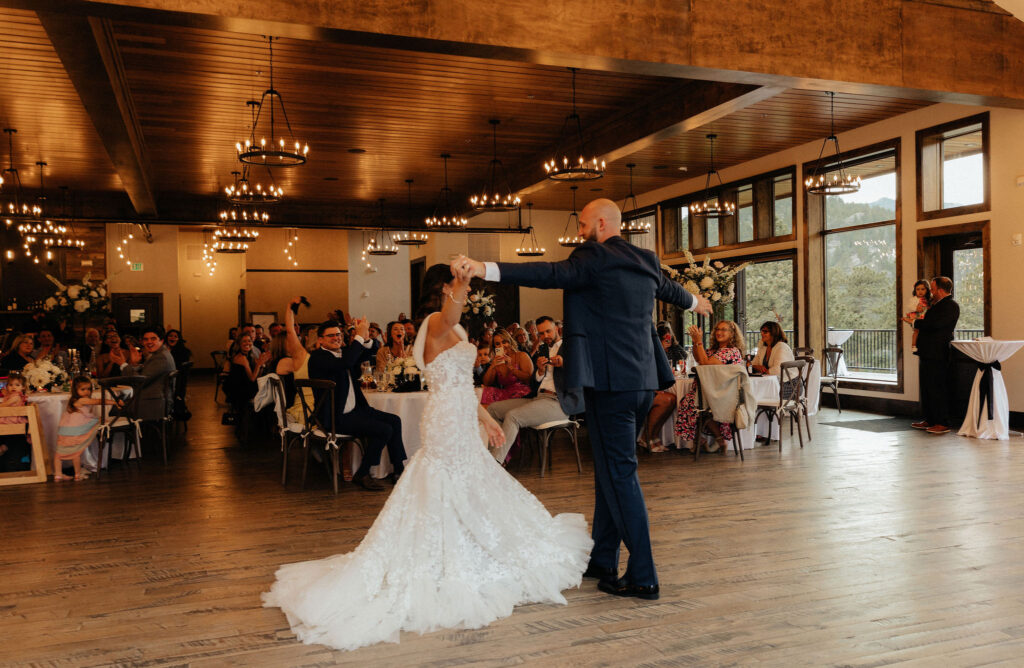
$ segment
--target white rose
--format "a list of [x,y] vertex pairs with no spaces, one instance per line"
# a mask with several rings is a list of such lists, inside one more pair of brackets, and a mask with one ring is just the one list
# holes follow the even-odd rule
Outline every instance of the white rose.
[[81,286],[70,286],[67,291],[68,298],[74,300],[78,298],[81,291]]
[[411,358],[407,358],[404,362],[404,366],[407,368],[411,368],[416,366],[416,364],[415,360]]
[[685,282],[683,286],[686,291],[692,294],[698,294],[699,290],[697,285],[694,281],[690,280]]
[[488,306],[484,308],[484,315],[489,317],[492,313],[492,308]]
[[68,304],[68,300],[63,296],[59,297],[59,302],[60,306],[67,306]]
[[712,294],[711,299],[712,301],[716,301],[716,302],[721,300],[722,296],[719,292],[718,293],[717,291]]
[[74,308],[77,312],[82,313],[86,311],[90,306],[90,301],[82,299],[84,300],[78,300],[74,302]]
[[105,297],[107,293],[105,288],[104,287],[100,287],[97,291],[101,297]]
[[99,296],[96,290],[90,290],[89,292],[89,296],[92,298],[96,298]]
[[400,365],[396,365],[391,368],[391,373],[394,375],[400,375],[402,372],[403,367]]
[[480,298],[478,294],[474,294],[470,296],[470,300],[471,302],[475,302],[479,301]]
[[413,367],[415,368],[407,368],[406,370],[406,374],[410,376],[418,376],[420,372],[417,368]]
[[475,314],[479,314],[480,310],[479,307],[475,307],[475,305],[472,310],[473,313]]
[[712,266],[716,268],[717,269],[721,269],[725,266],[724,265],[721,261],[715,261]]
[[714,280],[710,277],[705,277],[700,281],[699,286],[704,289],[711,289],[714,285]]
[[54,308],[58,303],[57,299],[53,297],[49,297],[44,304],[46,310],[50,310]]

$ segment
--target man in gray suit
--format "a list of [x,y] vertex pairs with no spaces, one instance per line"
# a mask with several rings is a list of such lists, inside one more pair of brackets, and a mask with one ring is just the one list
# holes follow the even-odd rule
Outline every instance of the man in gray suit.
[[157,326],[148,326],[142,332],[141,340],[143,352],[133,347],[130,352],[130,361],[122,365],[122,372],[126,375],[141,375],[147,379],[140,392],[138,417],[144,420],[158,420],[163,418],[173,399],[171,395],[165,393],[164,380],[166,375],[176,369],[172,355],[163,343],[163,329]]

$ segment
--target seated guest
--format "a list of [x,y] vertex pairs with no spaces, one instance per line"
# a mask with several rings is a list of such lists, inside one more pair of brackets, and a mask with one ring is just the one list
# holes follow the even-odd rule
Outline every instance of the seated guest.
[[94,367],[96,361],[99,355],[102,344],[102,340],[98,329],[90,327],[85,329],[84,336],[84,343],[78,346],[78,348],[82,370],[86,370]]
[[32,354],[35,347],[34,341],[32,336],[28,334],[19,334],[14,340],[11,346],[6,353],[0,360],[0,375],[6,375],[9,373],[19,372],[23,369],[25,365],[34,361]]
[[[272,368],[282,377],[286,398],[287,411],[290,420],[300,424],[305,422],[300,399],[297,395],[294,380],[309,380],[308,370],[309,352],[303,344],[298,331],[295,321],[301,302],[301,297],[293,297],[285,311],[285,324],[280,335],[285,337],[285,345],[284,352],[286,356],[282,356]],[[288,396],[289,389],[288,383],[282,373],[287,374],[291,369],[291,397]],[[313,396],[307,388],[306,395],[309,405],[313,406]],[[315,336],[315,326],[313,332]]]
[[[697,363],[701,365],[732,364],[744,364],[744,341],[742,333],[738,325],[731,321],[720,321],[713,330],[710,350],[705,351],[703,343],[703,334],[698,327],[692,326],[687,330],[693,342],[693,354]],[[698,436],[695,432],[698,410],[696,403],[697,382],[696,379],[680,402],[675,425],[675,432],[683,441],[692,442]],[[715,438],[716,449],[724,446],[726,441],[731,440],[732,434],[729,426],[709,420],[707,424]]]
[[767,321],[760,327],[761,344],[751,364],[751,369],[758,373],[776,375],[780,375],[782,363],[794,361],[795,357],[780,324],[775,321]]
[[138,417],[144,420],[159,420],[165,416],[173,402],[173,396],[169,391],[165,392],[165,376],[175,370],[174,360],[170,352],[164,344],[162,327],[154,326],[147,326],[142,329],[141,343],[142,351],[132,347],[129,351],[129,362],[121,365],[122,375],[138,375],[147,378],[139,393],[138,405]]
[[228,353],[229,358],[232,356],[234,345],[235,347],[238,336],[238,327],[231,327],[229,330],[229,336],[224,348]]
[[36,333],[35,340],[36,347],[33,353],[35,359],[52,359],[62,353],[61,348],[56,342],[54,332],[48,328],[42,328]]
[[490,327],[485,327],[482,332],[479,341],[480,345],[488,346],[488,350],[491,346],[493,338],[493,331]]
[[530,392],[529,382],[534,370],[532,361],[526,353],[519,351],[512,339],[504,330],[497,330],[492,337],[491,352],[491,363],[483,379],[484,389],[481,398],[481,404],[485,406],[497,401],[526,397]]
[[[494,456],[500,462],[504,463],[509,452],[516,440],[520,429],[526,427],[534,427],[557,420],[566,420],[567,416],[560,406],[560,396],[564,391],[564,381],[562,377],[563,359],[559,353],[562,344],[553,321],[550,317],[544,316],[538,320],[538,331],[544,342],[541,355],[537,359],[535,381],[539,384],[536,398],[514,398],[491,403],[488,407],[488,413],[501,424],[505,437],[503,446],[494,450]],[[524,328],[517,331],[525,332]]]
[[107,378],[121,375],[121,368],[128,360],[130,356],[130,347],[122,341],[120,336],[116,330],[108,330],[96,361],[95,370],[97,378]]
[[236,353],[231,357],[228,377],[225,382],[225,388],[234,411],[243,412],[258,391],[257,379],[261,374],[263,368],[270,358],[270,352],[258,353],[254,361],[252,355],[254,348],[252,337],[243,330],[236,344]]
[[481,344],[478,348],[477,355],[474,365],[473,372],[474,386],[481,386],[483,383],[483,378],[490,364],[490,345]]
[[268,329],[268,336],[271,341],[279,334],[283,333],[283,325],[278,322],[272,322]]
[[406,320],[402,322],[405,328],[405,335],[404,340],[411,345],[416,340],[417,328],[415,323],[411,320]]
[[515,331],[513,336],[519,350],[524,351],[532,357],[531,353],[534,349],[533,341],[527,332],[525,328],[520,328]]
[[[0,435],[0,473],[29,469],[29,464],[22,462],[30,456],[29,444],[23,427],[17,427],[19,433]],[[0,407],[7,408],[12,408],[25,406],[27,402],[26,394],[28,390],[27,383],[21,374],[17,372],[11,372],[7,380],[7,384],[0,392]],[[0,425],[25,425],[28,420],[23,416],[5,416],[0,418]]]
[[[652,452],[665,452],[668,448],[662,443],[660,435],[662,427],[674,410],[678,400],[673,387],[666,391],[655,391],[644,429],[638,442],[642,447],[646,447]],[[676,339],[670,326],[663,322],[658,324],[656,331],[670,364],[674,369],[679,362],[685,361],[685,352]]]
[[369,322],[369,338],[374,340],[378,342],[379,344],[384,345],[384,341],[383,334],[381,328],[379,324],[375,322]]
[[191,351],[184,345],[185,341],[181,336],[180,330],[175,329],[171,329],[166,331],[165,344],[171,354],[177,369],[190,360],[192,355]]
[[304,348],[309,352],[311,352],[319,347],[319,342],[317,334],[317,325],[307,325],[302,328],[301,338]]
[[[362,362],[374,359],[378,344],[368,339],[369,329],[366,318],[358,318],[354,320],[356,330],[354,340],[346,346],[342,346],[342,330],[338,322],[325,322],[318,327],[319,349],[310,353],[308,368],[310,379],[330,380],[336,382],[334,414],[336,432],[365,437],[366,449],[362,462],[353,475],[352,482],[370,491],[378,491],[384,488],[368,474],[371,467],[379,464],[382,451],[387,446],[390,461],[394,468],[394,479],[401,475],[406,457],[402,435],[401,418],[370,407],[361,390],[359,380]],[[319,417],[326,426],[330,424],[330,413],[321,413]],[[325,405],[324,410],[329,411],[332,407]]]
[[270,339],[266,335],[262,326],[263,325],[254,325],[254,345],[262,351],[268,351]]
[[378,372],[386,372],[388,366],[393,359],[405,357],[406,353],[404,344],[405,330],[403,323],[396,321],[388,322],[387,329],[387,336],[384,346],[377,351],[376,358],[376,368]]
[[281,331],[269,344],[269,362],[265,367],[280,377],[285,395],[285,406],[289,407],[295,402],[295,371],[296,367],[293,359],[288,350],[288,336]]

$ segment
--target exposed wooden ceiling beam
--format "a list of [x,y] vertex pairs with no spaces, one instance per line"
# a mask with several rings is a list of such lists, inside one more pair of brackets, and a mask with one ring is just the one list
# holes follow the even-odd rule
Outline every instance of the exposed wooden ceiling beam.
[[[652,99],[640,101],[585,130],[585,140],[588,154],[596,155],[610,164],[654,144],[695,129],[783,92],[784,88],[738,84],[694,81],[671,86]],[[552,147],[549,151],[518,167],[510,178],[513,190],[521,194],[529,194],[548,184],[541,165],[551,158],[556,147]]]
[[139,217],[157,217],[156,202],[151,185],[149,163],[142,132],[139,125],[114,38],[107,19],[43,11],[37,14],[90,118]]
[[942,102],[1024,108],[1024,24],[1002,11],[977,11],[979,5],[929,0],[883,0],[844,4],[840,13],[818,0],[790,0],[785,3],[743,3],[733,12],[715,0],[640,3],[623,0],[581,0],[567,13],[562,4],[536,0],[511,0],[481,9],[480,0],[436,0],[425,12],[420,4],[401,0],[302,2],[283,0],[242,3],[225,0],[0,0],[0,4],[17,8],[78,13],[118,19],[376,46],[653,75],[877,95]]

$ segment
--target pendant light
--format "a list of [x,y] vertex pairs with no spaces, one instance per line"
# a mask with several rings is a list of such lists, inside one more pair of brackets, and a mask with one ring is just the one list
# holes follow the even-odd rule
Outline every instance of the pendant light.
[[392,239],[395,244],[407,246],[413,246],[417,247],[426,244],[428,240],[428,235],[424,232],[419,232],[412,229],[412,211],[411,188],[414,179],[406,179],[407,189],[407,220],[409,229],[396,235],[392,235]]
[[577,68],[570,68],[572,83],[572,113],[565,118],[558,143],[554,155],[543,164],[548,179],[559,181],[582,181],[595,180],[603,177],[606,166],[605,161],[599,161],[596,156],[588,157],[585,144],[581,119],[577,112],[576,103],[576,76]]
[[579,186],[573,185],[569,188],[572,192],[572,212],[569,214],[563,234],[558,240],[559,245],[566,247],[577,247],[582,245],[587,240],[578,234],[579,222],[579,216],[576,210],[576,191]]
[[67,186],[61,186],[61,201],[62,219],[68,221],[66,233],[43,238],[43,244],[46,249],[57,251],[79,251],[84,249],[85,245],[85,241],[76,234],[74,229],[74,225],[67,213]]
[[[256,165],[260,164],[287,167],[306,164],[309,148],[308,144],[296,140],[281,95],[274,87],[273,50],[274,37],[268,37],[269,61],[269,87],[263,93],[255,114],[250,136],[244,143],[236,143],[237,157],[241,163]],[[256,138],[261,117],[269,120],[263,128],[269,132],[261,135],[258,142]],[[283,129],[275,120],[277,106],[284,121]],[[280,131],[286,131],[279,138],[276,134]]]
[[535,229],[532,223],[532,211],[533,203],[531,202],[526,204],[528,211],[529,219],[529,223],[520,242],[520,247],[516,248],[516,252],[517,256],[526,257],[532,257],[543,256],[547,250],[538,244],[535,233]]
[[9,151],[9,167],[3,171],[9,177],[8,189],[13,188],[11,199],[3,203],[0,212],[4,217],[6,225],[10,227],[17,221],[41,216],[42,210],[36,205],[30,205],[25,198],[18,170],[14,165],[13,154],[13,137],[18,131],[12,128],[4,128],[3,132],[8,135]]
[[[705,186],[701,200],[690,204],[690,215],[699,219],[716,219],[734,215],[736,207],[733,202],[722,202],[721,189],[723,185],[719,173],[715,168],[714,157],[714,142],[718,135],[712,133],[705,136],[709,143],[710,168],[707,174]],[[718,194],[712,195],[712,178],[717,179]]]
[[[860,177],[847,174],[844,168],[842,160],[838,157],[841,153],[835,130],[834,119],[834,103],[835,93],[829,90],[830,110],[830,135],[824,140],[815,166],[810,176],[805,179],[805,187],[808,194],[821,195],[830,195],[851,194],[859,191],[861,184]],[[837,159],[837,163],[827,164],[825,157],[825,152],[830,143],[834,146],[834,155]]]
[[448,183],[447,160],[452,157],[449,153],[444,153],[439,156],[443,159],[444,167],[444,185],[441,190],[437,205],[432,216],[428,217],[425,222],[428,227],[464,227],[469,223],[465,217],[458,214],[451,200],[451,190]]
[[629,170],[629,193],[623,202],[622,213],[623,222],[620,228],[621,234],[625,236],[633,236],[645,234],[650,231],[650,223],[646,220],[646,216],[641,217],[636,215],[639,208],[638,202],[633,189],[633,171],[636,166],[633,162],[626,165]]
[[500,119],[490,119],[489,123],[492,125],[493,149],[493,158],[490,164],[489,179],[485,184],[480,194],[475,194],[470,197],[470,203],[475,211],[513,211],[519,207],[521,200],[512,190],[504,168],[497,156],[496,128],[500,123]]
[[382,197],[379,201],[380,207],[380,226],[379,231],[372,233],[369,241],[365,249],[366,254],[373,256],[392,256],[397,254],[399,250],[391,236],[385,228],[384,204],[385,200]]

